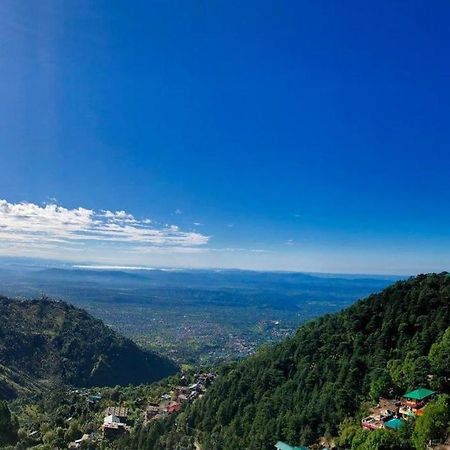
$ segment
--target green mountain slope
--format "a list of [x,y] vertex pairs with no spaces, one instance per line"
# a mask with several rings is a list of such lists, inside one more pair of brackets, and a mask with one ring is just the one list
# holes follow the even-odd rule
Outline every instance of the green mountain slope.
[[34,392],[40,389],[57,384],[68,384],[76,386],[100,386],[134,384],[154,381],[174,373],[177,368],[172,362],[153,353],[142,350],[130,340],[118,335],[100,321],[95,319],[86,312],[62,302],[43,300],[21,301],[0,297],[0,397],[11,398],[19,393]]
[[[444,392],[449,390],[447,384],[450,377],[450,369],[445,362],[449,349],[440,349],[449,339],[443,338],[445,330],[450,326],[450,276],[445,274],[422,275],[407,281],[399,282],[380,293],[359,302],[340,313],[326,316],[302,326],[293,337],[274,347],[260,351],[254,356],[227,369],[203,399],[195,403],[186,413],[186,428],[198,436],[203,448],[210,450],[229,450],[240,449],[257,450],[271,449],[278,439],[297,444],[307,444],[327,433],[336,434],[339,423],[347,416],[354,415],[365,399],[387,393],[394,394],[419,385],[426,386],[430,383]],[[431,346],[437,342],[430,355]]]

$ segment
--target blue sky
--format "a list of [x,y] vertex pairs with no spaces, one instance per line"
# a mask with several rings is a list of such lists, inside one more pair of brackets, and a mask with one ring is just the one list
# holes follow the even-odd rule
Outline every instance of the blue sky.
[[450,2],[387,1],[359,2],[299,1],[178,1],[158,0],[143,2],[99,1],[66,2],[5,0],[0,3],[0,158],[1,170],[0,255],[54,257],[78,262],[159,266],[230,267],[334,272],[409,273],[448,269],[450,265],[450,145]]

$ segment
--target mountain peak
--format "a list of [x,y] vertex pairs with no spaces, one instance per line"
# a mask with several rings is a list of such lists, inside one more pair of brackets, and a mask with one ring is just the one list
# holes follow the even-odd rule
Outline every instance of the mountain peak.
[[0,296],[0,315],[2,319],[0,326],[0,371],[4,380],[0,391],[6,396],[12,396],[19,392],[34,392],[37,386],[44,387],[57,383],[79,386],[97,386],[136,384],[146,382],[152,382],[176,372],[177,368],[174,363],[152,352],[143,350],[130,340],[119,335],[83,310],[63,302],[48,299],[30,300],[15,300]]

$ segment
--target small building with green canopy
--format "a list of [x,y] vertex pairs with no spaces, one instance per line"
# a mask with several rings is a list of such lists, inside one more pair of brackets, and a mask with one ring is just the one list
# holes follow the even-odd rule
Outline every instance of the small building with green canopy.
[[281,450],[310,450],[306,447],[291,446],[281,441],[278,441],[275,445],[276,449]]
[[402,407],[400,408],[400,412],[404,417],[412,415],[419,416],[423,414],[423,409],[435,396],[436,392],[426,388],[421,388],[408,392],[403,395],[402,403]]
[[426,388],[419,388],[417,389],[406,393],[402,396],[407,400],[419,402],[424,401],[429,399],[436,394],[436,392]]

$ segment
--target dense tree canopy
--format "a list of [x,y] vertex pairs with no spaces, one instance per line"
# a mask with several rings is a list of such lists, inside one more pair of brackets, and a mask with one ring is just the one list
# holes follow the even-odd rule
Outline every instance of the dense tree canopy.
[[46,299],[25,301],[13,300],[0,296],[0,391],[0,395],[13,396],[17,390],[36,392],[41,390],[44,382],[53,386],[57,384],[69,384],[77,386],[104,386],[120,384],[133,384],[155,381],[176,372],[177,367],[167,359],[143,350],[130,340],[119,335],[83,310],[74,307],[62,302],[51,301]]
[[14,444],[17,440],[17,436],[18,426],[17,420],[12,416],[7,404],[6,401],[0,401],[0,447],[10,444]]
[[449,390],[449,380],[448,376],[450,365],[450,326],[443,335],[436,343],[432,345],[429,355],[429,361],[432,371],[436,378],[435,383],[436,388],[447,391]]
[[[294,444],[308,444],[321,435],[336,434],[338,425],[345,417],[355,414],[363,400],[371,395],[373,399],[382,394],[401,394],[407,389],[428,384],[431,365],[441,374],[449,374],[446,366],[448,335],[446,331],[450,324],[450,276],[445,273],[425,275],[397,283],[380,293],[358,302],[343,312],[312,321],[299,329],[295,336],[272,348],[263,349],[255,356],[226,369],[206,397],[194,405],[187,413],[187,426],[196,431],[198,437],[208,450],[271,449],[278,438]],[[370,439],[378,439],[386,444],[377,444],[377,448],[395,448],[389,443],[392,436],[378,432]]]
[[426,450],[428,441],[444,439],[450,431],[450,395],[440,395],[437,400],[426,407],[423,415],[417,418],[415,428],[413,435],[413,441],[417,450]]

